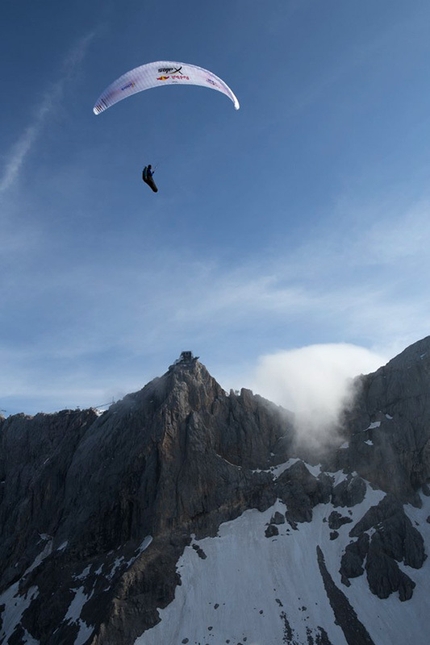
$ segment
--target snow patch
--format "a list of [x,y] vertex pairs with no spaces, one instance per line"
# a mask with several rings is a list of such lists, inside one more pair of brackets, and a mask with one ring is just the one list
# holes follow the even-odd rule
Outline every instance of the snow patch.
[[287,462],[271,468],[270,471],[273,475],[276,480],[281,474],[287,470],[293,465],[301,459],[297,458],[290,458]]
[[23,596],[19,595],[19,581],[12,585],[4,592],[0,596],[0,606],[5,605],[4,609],[1,615],[2,623],[1,622],[0,643],[7,643],[21,620],[24,612],[30,605],[32,601],[36,598],[39,592],[36,586],[31,587]]
[[223,460],[223,461],[231,466],[240,470],[241,470],[242,467],[237,465],[238,464],[233,464],[232,462],[228,461],[228,460],[217,453],[216,453],[219,458]]
[[134,556],[128,560],[123,557],[116,559],[111,572],[107,577],[111,579],[118,569],[122,566],[124,566],[124,570],[128,569],[140,556],[148,547],[151,543],[153,541],[153,537],[149,535],[145,537]]
[[369,430],[379,428],[381,426],[381,422],[380,421],[376,421],[371,423],[370,424],[366,430]]
[[52,538],[47,537],[48,542],[42,551],[38,555],[35,559],[33,563],[27,569],[23,575],[23,579],[32,571],[40,565],[45,558],[49,556],[52,552]]
[[147,535],[144,539],[138,550],[138,554],[135,556],[134,560],[142,554],[149,546],[152,542],[153,541],[153,537],[151,535]]
[[88,565],[82,572],[81,574],[77,575],[74,576],[74,579],[77,580],[82,581],[90,574],[91,566],[92,565]]
[[304,462],[307,469],[314,477],[318,477],[321,473],[322,472],[321,467],[319,464],[315,466],[313,466],[309,464],[306,462]]
[[40,642],[31,636],[27,630],[25,629],[24,628],[23,641],[25,644],[26,645],[40,645]]
[[90,626],[84,621],[80,617],[83,607],[90,597],[91,596],[85,594],[83,588],[76,589],[75,595],[70,605],[67,613],[64,619],[65,622],[75,623],[79,626],[79,631],[74,643],[74,645],[84,645],[93,633],[94,628]]

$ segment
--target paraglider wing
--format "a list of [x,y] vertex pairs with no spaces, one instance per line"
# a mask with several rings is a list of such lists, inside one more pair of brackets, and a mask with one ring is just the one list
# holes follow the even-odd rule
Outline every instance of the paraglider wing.
[[169,61],[159,61],[143,65],[132,70],[123,75],[106,88],[97,101],[93,109],[96,116],[119,101],[141,91],[159,86],[175,84],[188,85],[197,85],[220,91],[233,101],[236,111],[240,107],[239,102],[234,93],[224,81],[208,70],[191,64]]

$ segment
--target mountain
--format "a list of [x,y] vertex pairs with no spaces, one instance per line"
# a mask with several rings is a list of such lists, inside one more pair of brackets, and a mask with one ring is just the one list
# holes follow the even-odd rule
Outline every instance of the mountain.
[[428,551],[430,540],[430,336],[413,345],[375,373],[356,378],[354,404],[344,411],[338,443],[319,455],[298,443],[293,415],[248,390],[226,393],[191,352],[186,352],[161,376],[100,414],[95,410],[67,410],[48,415],[0,417],[0,644],[19,645],[199,645],[227,643],[233,645],[368,645],[427,644],[430,624],[427,607],[430,588]]

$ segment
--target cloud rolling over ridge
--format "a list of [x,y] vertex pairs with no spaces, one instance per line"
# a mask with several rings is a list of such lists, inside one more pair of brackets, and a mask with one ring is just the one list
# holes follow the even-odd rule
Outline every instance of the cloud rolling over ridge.
[[252,390],[294,413],[296,430],[298,434],[298,440],[314,446],[323,445],[336,435],[336,429],[342,409],[352,403],[353,394],[352,381],[356,376],[374,371],[387,362],[381,355],[356,345],[340,343],[341,344],[318,344],[288,351],[261,356],[252,378]]

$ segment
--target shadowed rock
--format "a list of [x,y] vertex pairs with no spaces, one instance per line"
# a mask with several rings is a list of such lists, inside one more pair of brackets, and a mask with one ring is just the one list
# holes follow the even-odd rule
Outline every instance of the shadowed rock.
[[[415,568],[420,568],[423,564],[426,557],[423,538],[406,515],[402,504],[391,495],[387,495],[377,506],[371,507],[363,517],[350,531],[350,537],[360,537],[357,541],[347,547],[343,556],[340,571],[344,580],[359,575],[363,572],[363,559],[367,555],[366,569],[369,586],[372,592],[381,598],[386,598],[392,593],[398,591],[401,601],[411,598],[415,584],[412,579],[399,569],[397,562],[402,562],[406,565]],[[366,533],[370,529],[374,530],[370,539]]]
[[430,398],[428,394],[430,375],[430,336],[409,347],[383,367],[372,374],[356,379],[356,395],[354,405],[345,416],[345,425],[350,448],[338,452],[334,468],[346,468],[348,472],[356,471],[364,478],[370,480],[378,487],[404,500],[419,503],[415,490],[426,484],[430,476]]
[[335,486],[332,491],[332,502],[334,506],[347,507],[351,507],[362,502],[365,496],[366,490],[366,485],[361,477],[349,475],[346,479]]
[[337,530],[338,529],[342,526],[353,521],[352,520],[351,518],[347,516],[343,516],[339,513],[336,511],[332,511],[328,519],[329,528]]
[[369,549],[369,537],[365,532],[356,541],[348,545],[347,546],[341,560],[341,566],[340,571],[344,584],[348,584],[347,579],[358,577],[364,573],[364,561]]
[[279,497],[287,506],[287,510],[286,517],[288,522],[293,525],[297,522],[308,522],[312,521],[312,511],[313,507],[320,503],[326,503],[329,498],[332,485],[330,479],[326,475],[315,477],[311,474],[305,464],[301,461],[297,461],[287,470],[282,473],[278,479],[276,485],[276,490]]

